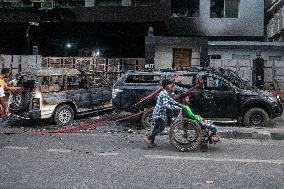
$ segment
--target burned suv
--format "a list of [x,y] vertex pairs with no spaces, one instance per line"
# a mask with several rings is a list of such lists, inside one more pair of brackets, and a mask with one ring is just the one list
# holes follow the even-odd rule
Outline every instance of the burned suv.
[[71,122],[75,115],[112,108],[111,97],[111,91],[112,85],[102,76],[100,74],[96,75],[87,73],[76,69],[64,68],[43,68],[32,71],[23,73],[23,79],[21,83],[22,89],[20,93],[15,95],[14,102],[11,109],[12,113],[16,114],[25,118],[34,119],[51,119],[56,124],[61,125],[65,125]]
[[[160,81],[165,78],[170,78],[177,74],[183,74],[175,79],[173,92],[176,93],[186,92],[190,88],[202,80],[203,84],[195,90],[190,93],[190,106],[196,114],[199,114],[206,118],[218,121],[235,122],[239,122],[246,126],[265,126],[269,118],[275,118],[281,116],[283,111],[282,105],[280,101],[280,97],[265,91],[262,91],[250,86],[247,82],[243,80],[234,72],[230,70],[221,68],[217,69],[209,68],[191,68],[181,71],[172,71],[168,70],[160,71],[131,71],[123,75],[115,84],[113,90],[113,104],[115,108],[122,109],[127,109],[131,104],[135,104],[140,99],[148,95],[160,86]],[[145,108],[154,106],[155,102],[155,98],[151,98],[141,106],[137,107],[134,111]],[[142,118],[143,124],[147,125],[151,118],[151,113],[146,113]]]

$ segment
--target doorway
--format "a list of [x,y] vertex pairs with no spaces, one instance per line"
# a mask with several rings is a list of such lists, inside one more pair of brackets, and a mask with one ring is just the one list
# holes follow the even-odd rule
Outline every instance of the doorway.
[[183,48],[174,48],[173,51],[173,68],[181,68],[190,67],[191,65],[192,54],[192,50],[191,49]]

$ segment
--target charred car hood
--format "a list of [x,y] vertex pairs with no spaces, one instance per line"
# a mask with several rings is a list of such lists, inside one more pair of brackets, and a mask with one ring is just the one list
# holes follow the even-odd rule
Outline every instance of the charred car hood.
[[270,92],[262,90],[255,89],[245,90],[244,89],[240,92],[243,94],[249,96],[260,96],[260,97],[268,99],[269,101],[273,101],[277,102],[278,101],[275,95]]

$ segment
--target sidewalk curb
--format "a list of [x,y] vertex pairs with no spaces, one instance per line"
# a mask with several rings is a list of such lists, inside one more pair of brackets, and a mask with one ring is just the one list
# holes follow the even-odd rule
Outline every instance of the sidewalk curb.
[[248,130],[240,129],[237,128],[237,129],[232,128],[232,129],[225,130],[221,129],[220,130],[218,133],[219,136],[223,138],[243,139],[251,139],[270,140],[284,140],[284,131],[283,129],[279,130],[279,129],[274,131],[266,130],[267,129],[260,130],[252,129],[248,128]]

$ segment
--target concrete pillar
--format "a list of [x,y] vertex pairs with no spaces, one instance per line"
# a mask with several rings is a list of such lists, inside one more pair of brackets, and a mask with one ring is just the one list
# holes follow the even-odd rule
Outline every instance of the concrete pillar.
[[122,6],[131,6],[131,0],[122,0]]
[[203,67],[208,67],[210,64],[210,60],[208,56],[208,38],[206,37],[201,37],[200,46],[200,66]]
[[145,39],[145,64],[148,65],[146,64],[150,65],[154,65],[155,51],[155,37],[153,36],[146,36]]
[[95,6],[95,0],[85,0],[85,7],[91,7]]

